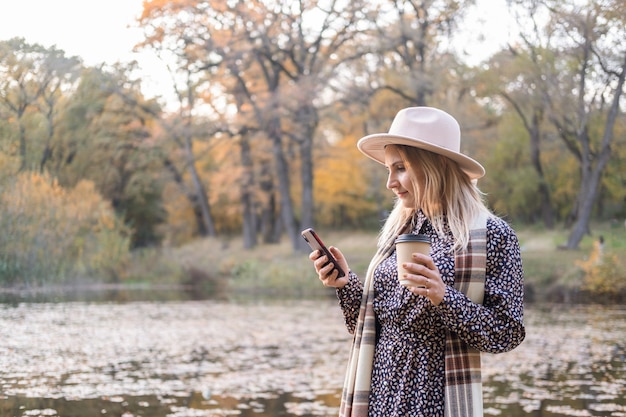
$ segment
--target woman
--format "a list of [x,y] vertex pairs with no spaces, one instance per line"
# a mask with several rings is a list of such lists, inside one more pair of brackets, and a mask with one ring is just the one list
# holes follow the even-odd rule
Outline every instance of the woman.
[[[377,252],[371,263],[364,283],[350,269],[344,256],[337,247],[328,248],[343,269],[350,272],[341,277],[318,251],[311,252],[310,257],[323,284],[336,289],[348,330],[355,334],[344,387],[340,415],[380,417],[441,416],[482,417],[482,398],[480,378],[480,352],[501,353],[519,346],[525,336],[523,317],[523,273],[518,239],[509,225],[488,210],[476,185],[476,180],[484,175],[484,168],[476,161],[460,152],[460,127],[452,116],[436,108],[414,107],[400,110],[387,133],[362,137],[357,146],[362,153],[385,166],[388,171],[387,187],[397,196],[395,205],[380,233]],[[410,273],[398,278],[394,240],[399,234],[427,234],[432,242],[430,256],[414,253],[413,262],[403,265]],[[413,285],[407,287],[400,285],[399,278],[412,281]]]

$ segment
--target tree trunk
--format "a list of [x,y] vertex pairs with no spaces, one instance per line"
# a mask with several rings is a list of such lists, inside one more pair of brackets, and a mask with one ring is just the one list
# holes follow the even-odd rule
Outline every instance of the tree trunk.
[[[314,180],[313,175],[313,137],[316,127],[316,120],[315,109],[311,107],[305,107],[298,112],[298,117],[302,122],[303,130],[303,134],[299,142],[299,148],[301,167],[301,183],[302,187],[301,196],[301,207],[300,230],[314,225],[314,208],[313,185]],[[298,238],[298,248],[303,251],[310,251],[309,247],[304,239]]]
[[53,118],[54,112],[54,104],[49,104],[48,110],[45,115],[46,119],[47,127],[47,136],[45,140],[44,149],[42,152],[42,156],[40,160],[40,164],[39,168],[41,173],[43,173],[46,164],[52,154],[51,144],[54,133],[54,122]]
[[[591,163],[592,153],[588,146],[582,147],[587,151],[583,152],[582,176],[581,180],[582,184],[576,202],[578,209],[578,215],[576,221],[568,239],[566,247],[569,249],[573,249],[577,248],[584,235],[589,228],[589,221],[591,217],[594,202],[597,196],[604,170],[610,159],[611,151],[610,145],[613,139],[614,126],[618,115],[621,96],[623,91],[626,74],[626,55],[625,55],[617,85],[614,91],[613,101],[606,121],[600,150],[597,163],[593,169],[591,169]],[[583,130],[580,140],[588,144],[589,139],[586,130]]]
[[292,249],[297,250],[299,242],[299,234],[296,228],[296,224],[293,206],[290,193],[291,189],[288,164],[285,157],[282,144],[281,136],[278,119],[275,119],[270,122],[268,133],[272,141],[272,146],[274,159],[278,182],[278,187],[280,198],[280,212],[283,226],[292,244]]
[[534,112],[532,120],[532,125],[529,130],[530,135],[531,157],[532,164],[539,178],[538,193],[538,197],[541,201],[541,214],[543,223],[546,228],[551,229],[554,227],[554,210],[551,201],[551,197],[541,162],[540,153],[541,133],[540,124],[542,116],[536,112]]
[[254,195],[254,190],[255,186],[253,172],[253,165],[249,141],[245,133],[240,136],[240,147],[241,161],[243,169],[243,175],[241,181],[241,190],[242,218],[243,245],[245,249],[251,249],[257,245],[257,218],[254,204],[255,200]]
[[197,201],[197,197],[186,185],[182,175],[180,171],[176,167],[172,160],[168,156],[164,155],[162,159],[164,166],[170,173],[174,182],[178,185],[191,205],[198,230],[203,230],[203,220],[201,210],[199,210],[199,204],[195,201]]
[[274,184],[274,179],[271,172],[271,165],[270,161],[262,161],[258,182],[263,196],[261,206],[261,220],[260,231],[263,243],[278,243],[280,239],[280,233],[277,232],[279,222],[277,220],[279,211],[276,206],[276,192]]
[[578,215],[570,234],[566,246],[567,249],[576,249],[584,236],[589,230],[589,222],[593,210],[593,206],[597,193],[599,182],[600,181],[589,178],[585,181],[589,183],[585,186],[581,186],[577,199]]
[[[301,182],[302,186],[301,197],[301,208],[300,231],[307,227],[312,227],[314,222],[313,174],[313,167],[311,145],[312,138],[308,138],[300,142],[301,172]],[[311,251],[305,240],[300,238],[298,241],[297,249],[304,251]]]
[[187,168],[191,176],[196,198],[196,207],[201,213],[203,230],[200,231],[202,235],[214,237],[216,235],[216,231],[211,214],[207,194],[199,177],[195,164],[195,160],[192,151],[192,141],[188,133],[185,136],[185,150],[187,162]]
[[22,118],[22,114],[18,115],[19,137],[19,144],[20,166],[20,172],[25,171],[27,166],[26,155],[26,148],[27,150],[26,141],[26,137],[25,128],[23,124]]
[[542,220],[546,228],[550,229],[554,227],[555,217],[554,210],[552,206],[551,197],[549,189],[541,161],[541,141],[542,137],[541,126],[544,116],[544,111],[543,104],[531,107],[532,117],[527,117],[523,109],[518,100],[515,100],[512,96],[505,92],[500,93],[513,107],[521,120],[530,140],[530,157],[532,165],[539,179],[539,183],[537,191],[538,197],[541,201],[540,211]]

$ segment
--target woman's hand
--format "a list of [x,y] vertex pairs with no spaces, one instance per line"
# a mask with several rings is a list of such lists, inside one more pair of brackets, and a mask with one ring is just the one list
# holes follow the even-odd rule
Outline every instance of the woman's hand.
[[413,284],[406,288],[414,294],[427,297],[433,305],[437,306],[441,303],[445,295],[446,285],[443,281],[440,274],[431,257],[420,253],[413,253],[412,257],[414,261],[413,263],[405,263],[403,267],[410,272],[403,279],[411,281]]
[[341,268],[345,271],[345,276],[338,278],[339,272],[322,252],[317,250],[310,253],[309,258],[313,263],[320,280],[325,286],[329,287],[342,288],[348,283],[348,274],[349,268],[346,260],[340,250],[331,245],[328,249],[337,261]]

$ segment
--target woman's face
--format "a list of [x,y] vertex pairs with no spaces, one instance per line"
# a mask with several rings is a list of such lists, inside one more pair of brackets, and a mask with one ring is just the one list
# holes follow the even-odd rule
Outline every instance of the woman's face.
[[[414,188],[409,170],[405,165],[396,146],[387,146],[385,149],[385,162],[388,172],[387,188],[394,192],[405,208],[417,208],[417,198],[414,194]],[[423,184],[424,175],[421,169],[416,169],[414,174],[418,181],[418,184]]]

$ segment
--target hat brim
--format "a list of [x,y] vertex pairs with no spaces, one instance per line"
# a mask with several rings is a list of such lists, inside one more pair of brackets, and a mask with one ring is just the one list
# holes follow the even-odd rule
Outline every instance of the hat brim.
[[414,147],[432,152],[447,157],[456,162],[465,173],[472,179],[477,179],[485,176],[485,170],[483,166],[475,160],[467,156],[437,145],[414,138],[384,133],[379,134],[374,134],[366,136],[360,139],[357,144],[358,149],[364,154],[370,158],[384,165],[385,163],[385,147],[388,145],[404,145]]

